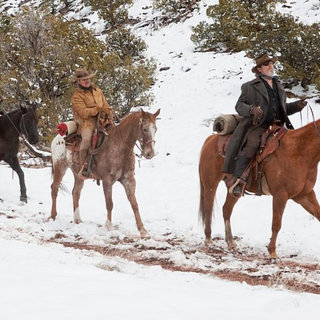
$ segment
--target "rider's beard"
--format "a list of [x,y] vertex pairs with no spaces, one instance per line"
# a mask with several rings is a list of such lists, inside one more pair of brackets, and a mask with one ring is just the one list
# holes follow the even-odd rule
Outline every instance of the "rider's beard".
[[273,69],[271,71],[270,69],[267,73],[268,76],[272,77],[276,74],[275,73]]

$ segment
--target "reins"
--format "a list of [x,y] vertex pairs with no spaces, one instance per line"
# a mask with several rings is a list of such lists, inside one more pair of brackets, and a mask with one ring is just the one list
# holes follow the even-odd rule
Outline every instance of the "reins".
[[320,138],[320,132],[317,126],[317,125],[314,114],[313,110],[309,103],[307,104],[309,105],[307,105],[310,110],[312,117],[313,122],[315,130],[319,138]]
[[[120,137],[124,145],[129,151],[129,152],[133,152],[134,147],[135,146],[139,149],[140,153],[141,154],[135,153],[134,154],[136,157],[141,159],[144,158],[142,149],[136,141],[133,147],[130,148],[126,142],[123,136],[120,124],[116,127],[118,127],[120,133]],[[106,138],[107,133],[105,133],[102,140],[101,144],[94,149],[89,151],[91,153],[89,154],[95,155],[99,153],[102,149],[104,144],[106,141],[105,136]],[[155,142],[155,140],[153,139],[146,142],[143,141],[143,137],[139,139],[138,139],[141,145],[146,145],[150,143]],[[141,130],[141,124],[139,124],[139,130]]]
[[22,131],[21,127],[23,126],[24,131],[27,132],[26,129],[25,124],[23,120],[25,115],[23,113],[20,121],[19,130],[17,127],[14,123],[10,116],[8,115],[10,114],[5,114],[9,120],[12,125],[19,135],[21,134],[23,139],[26,140]]
[[[126,147],[130,152],[133,152],[134,145],[131,149],[129,146],[128,146],[124,140],[121,129],[120,124],[119,127],[120,135],[121,139]],[[140,150],[141,154],[134,153],[135,156],[141,159],[143,158],[142,151],[142,150],[138,144],[136,143],[138,142],[135,142],[135,146]]]

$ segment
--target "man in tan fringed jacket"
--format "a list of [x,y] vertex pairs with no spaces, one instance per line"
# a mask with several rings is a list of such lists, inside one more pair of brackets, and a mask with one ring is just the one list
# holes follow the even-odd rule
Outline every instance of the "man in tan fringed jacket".
[[90,74],[86,69],[78,69],[72,77],[72,82],[76,84],[77,86],[71,98],[72,107],[74,118],[80,127],[82,139],[80,147],[80,163],[82,168],[79,174],[80,178],[84,179],[87,178],[88,165],[87,158],[95,125],[96,118],[99,113],[106,117],[112,125],[114,125],[113,118],[113,111],[107,102],[101,89],[91,84],[91,78],[96,74]]

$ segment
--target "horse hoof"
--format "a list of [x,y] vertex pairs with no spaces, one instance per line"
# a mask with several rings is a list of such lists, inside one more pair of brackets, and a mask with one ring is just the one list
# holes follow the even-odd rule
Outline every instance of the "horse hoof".
[[270,263],[273,264],[277,264],[278,260],[278,258],[270,258]]
[[55,221],[55,220],[56,219],[51,216],[50,216],[44,221],[49,222],[52,220]]
[[142,230],[140,230],[140,237],[143,239],[150,238],[150,236],[148,232],[144,229]]
[[27,196],[20,196],[20,201],[26,203],[27,203]]
[[228,250],[232,251],[236,251],[237,249],[237,245],[233,240],[231,241],[227,241]]
[[74,223],[77,224],[79,224],[83,222],[80,218],[78,219],[74,219]]
[[210,238],[208,239],[206,239],[205,242],[205,246],[211,246],[213,244],[213,240]]
[[275,261],[278,260],[278,257],[276,253],[271,253],[270,255],[270,259],[271,261]]
[[113,225],[111,221],[107,220],[105,224],[106,229],[109,231],[115,230],[114,229]]

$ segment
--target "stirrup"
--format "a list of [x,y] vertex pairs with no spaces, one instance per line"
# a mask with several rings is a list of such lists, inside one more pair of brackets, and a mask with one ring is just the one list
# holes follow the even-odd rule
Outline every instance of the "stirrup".
[[[229,188],[228,192],[232,195],[239,198],[242,196],[244,196],[244,193],[246,182],[244,179],[238,178],[237,178],[236,182]],[[238,192],[240,190],[236,190],[234,189],[238,189],[241,188],[241,190],[242,191]],[[237,187],[239,188],[236,188]]]

